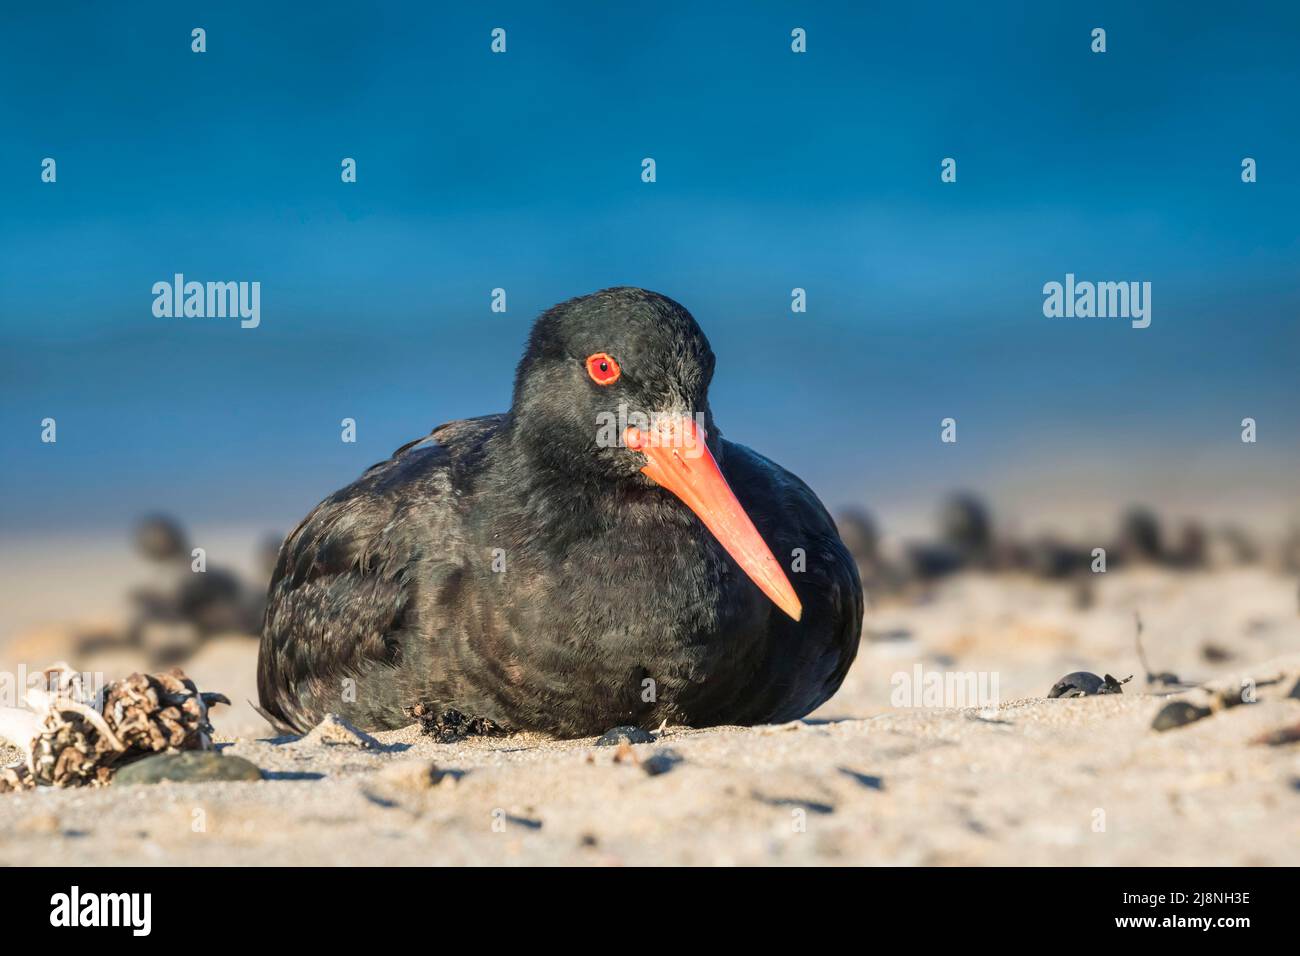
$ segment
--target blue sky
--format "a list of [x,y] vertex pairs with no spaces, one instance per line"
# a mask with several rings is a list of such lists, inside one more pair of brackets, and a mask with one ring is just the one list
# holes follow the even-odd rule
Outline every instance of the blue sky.
[[[0,38],[0,130],[0,527],[122,527],[144,508],[162,507],[199,520],[286,524],[398,445],[446,419],[503,410],[529,322],[551,303],[609,285],[645,285],[678,299],[695,313],[719,357],[712,404],[722,429],[802,474],[833,505],[960,485],[1009,489],[1012,476],[1092,468],[1123,482],[1213,460],[1202,492],[1227,479],[1244,495],[1300,449],[1300,269],[1300,14],[1288,4],[712,4],[283,4],[169,2],[6,10]],[[1049,320],[1042,315],[1042,285],[1072,271],[1082,279],[1152,282],[1153,326],[1136,331],[1120,320]],[[260,280],[263,323],[154,318],[150,286],[179,272],[194,280]],[[1247,414],[1260,420],[1261,455],[1243,458],[1238,423]],[[959,446],[939,447],[938,420],[958,418]],[[58,445],[40,444],[39,421],[58,419]],[[809,53],[790,53],[790,29],[806,28]],[[508,290],[508,314],[488,311],[492,288]],[[339,442],[341,418],[358,420],[358,443]],[[357,158],[358,183],[339,182],[343,156]],[[1259,183],[1240,182],[1242,157],[1258,160]],[[794,286],[808,289],[808,313],[789,312]],[[508,53],[491,55],[489,32],[506,28]],[[207,29],[208,53],[190,52],[192,27]],[[58,183],[39,181],[44,156],[58,160]],[[940,183],[942,158],[957,159],[958,182]],[[1089,52],[1094,26],[1107,29],[1108,52]],[[659,181],[641,183],[640,161],[654,156]]]

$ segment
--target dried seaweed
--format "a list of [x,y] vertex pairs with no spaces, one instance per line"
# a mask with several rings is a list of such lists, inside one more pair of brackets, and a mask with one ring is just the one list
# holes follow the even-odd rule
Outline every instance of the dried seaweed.
[[433,737],[440,743],[453,743],[471,736],[483,736],[496,737],[508,735],[508,730],[490,719],[482,716],[468,717],[455,709],[438,710],[432,706],[421,703],[407,709],[406,713],[419,723],[421,733]]
[[34,789],[36,785],[31,773],[26,765],[18,765],[16,766],[0,768],[0,794]]
[[208,709],[215,703],[231,703],[222,694],[200,693],[194,683],[178,668],[162,674],[136,674],[110,685],[105,696],[104,715],[123,744],[127,757],[169,750],[211,750],[212,728],[208,718]]
[[207,716],[210,705],[230,702],[222,694],[200,693],[194,683],[179,669],[157,674],[135,674],[107,686],[102,695],[88,695],[75,671],[62,664],[44,670],[45,684],[28,691],[25,700],[29,709],[8,709],[8,725],[26,729],[13,740],[26,754],[26,765],[0,770],[0,792],[23,790],[38,786],[74,787],[107,785],[120,765],[160,751],[212,750],[212,728]]

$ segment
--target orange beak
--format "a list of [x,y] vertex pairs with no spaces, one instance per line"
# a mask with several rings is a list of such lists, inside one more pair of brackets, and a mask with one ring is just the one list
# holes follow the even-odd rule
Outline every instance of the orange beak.
[[801,619],[802,605],[787,577],[730,488],[705,442],[705,434],[690,417],[684,417],[656,428],[652,435],[631,426],[624,432],[626,446],[645,455],[648,461],[641,471],[650,479],[675,495],[693,512],[759,589],[796,622]]

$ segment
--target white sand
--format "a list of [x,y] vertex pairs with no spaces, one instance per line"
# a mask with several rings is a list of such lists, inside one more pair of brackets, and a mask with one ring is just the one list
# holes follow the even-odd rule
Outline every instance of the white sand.
[[[243,700],[253,695],[254,643],[238,637],[212,643],[186,667],[202,688],[225,691],[241,706],[216,718],[230,748],[268,771],[265,781],[26,793],[0,797],[0,864],[70,863],[173,864],[683,863],[1054,864],[1220,865],[1300,863],[1300,745],[1266,746],[1249,742],[1263,732],[1300,721],[1300,701],[1282,697],[1300,677],[1300,625],[1294,581],[1258,569],[1223,574],[1111,573],[1101,580],[1095,608],[1075,610],[1070,589],[1011,578],[963,577],[944,586],[926,603],[872,609],[867,629],[893,638],[866,642],[843,690],[809,722],[767,728],[672,729],[618,763],[613,748],[519,737],[437,746],[410,729],[377,735],[387,750],[258,741],[260,721]],[[1142,608],[1152,666],[1229,688],[1286,674],[1285,682],[1259,688],[1257,700],[1161,735],[1149,727],[1164,699],[1147,695],[1133,648],[1132,610]],[[996,671],[1004,703],[994,712],[949,707],[890,709],[891,677],[918,662],[929,670]],[[1054,679],[1075,668],[1137,677],[1120,696],[1070,700],[1041,699]],[[411,780],[428,760],[455,774],[424,790]],[[24,653],[54,652],[55,636],[29,634]],[[678,761],[654,777],[640,765],[668,752]],[[1203,659],[1206,641],[1233,655],[1221,663]]]

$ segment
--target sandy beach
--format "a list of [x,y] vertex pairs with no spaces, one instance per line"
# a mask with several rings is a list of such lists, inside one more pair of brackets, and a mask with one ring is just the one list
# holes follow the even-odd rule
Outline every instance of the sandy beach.
[[[916,599],[872,608],[859,657],[841,691],[816,714],[794,724],[749,728],[664,728],[652,742],[622,748],[520,735],[438,744],[412,727],[337,744],[273,737],[252,708],[255,641],[240,635],[212,641],[185,667],[203,689],[226,692],[236,704],[213,712],[221,750],[256,763],[264,778],[257,782],[192,783],[27,792],[0,796],[0,864],[597,864],[772,864],[1279,865],[1300,862],[1300,745],[1256,743],[1262,735],[1300,722],[1300,699],[1286,696],[1300,679],[1300,627],[1294,581],[1261,567],[1224,572],[1180,573],[1150,569],[1099,575],[1090,607],[1080,608],[1076,588],[1011,576],[960,575]],[[997,706],[897,706],[918,664],[924,672],[997,675]],[[1240,693],[1244,680],[1256,699],[1162,734],[1150,726],[1169,698],[1204,704]],[[1054,680],[1075,669],[1135,677],[1120,695],[1046,700]],[[1134,641],[1134,610],[1144,615],[1146,652],[1154,668],[1206,686],[1171,695],[1146,688]],[[10,643],[25,661],[56,650],[61,630],[47,627]],[[109,655],[77,665],[118,677],[132,662]]]
[[[1252,737],[1300,715],[1298,702],[1261,702],[1165,735],[1147,729],[1160,702],[1135,696],[1079,700],[1008,702],[992,717],[949,711],[748,729],[670,730],[627,754],[586,741],[554,742],[520,739],[436,746],[409,729],[378,735],[384,749],[239,740],[225,749],[258,763],[268,779],[255,783],[175,784],[10,795],[0,805],[3,864],[331,865],[516,864],[785,864],[1224,865],[1283,865],[1300,860],[1300,770],[1294,750],[1250,744]],[[421,776],[431,761],[447,775],[428,787]],[[645,768],[658,755],[671,767],[653,776]]]

